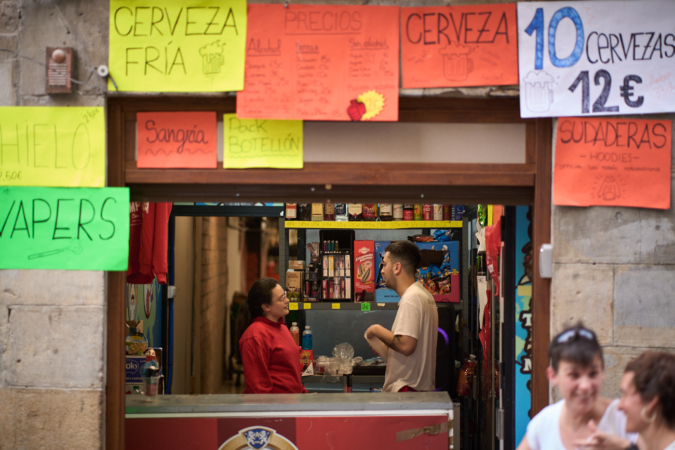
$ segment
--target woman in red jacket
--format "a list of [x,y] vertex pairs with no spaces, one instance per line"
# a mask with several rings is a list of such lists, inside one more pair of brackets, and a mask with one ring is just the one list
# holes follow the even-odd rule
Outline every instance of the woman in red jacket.
[[282,287],[274,279],[266,278],[255,282],[249,291],[247,300],[240,310],[238,329],[241,334],[239,345],[244,371],[246,386],[244,393],[307,393],[300,380],[301,367],[300,353],[284,321],[284,317],[289,314],[289,302]]

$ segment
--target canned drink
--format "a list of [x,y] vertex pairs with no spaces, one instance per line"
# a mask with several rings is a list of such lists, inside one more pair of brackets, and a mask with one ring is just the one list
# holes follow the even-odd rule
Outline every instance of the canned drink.
[[431,221],[433,218],[433,206],[430,204],[427,204],[423,205],[423,220],[427,221]]
[[413,219],[417,221],[418,220],[422,220],[423,218],[423,205],[421,204],[414,204]]
[[447,221],[451,221],[452,220],[452,216],[451,205],[443,205],[443,220]]
[[433,220],[438,221],[444,220],[443,219],[443,205],[438,204],[434,204],[433,207]]

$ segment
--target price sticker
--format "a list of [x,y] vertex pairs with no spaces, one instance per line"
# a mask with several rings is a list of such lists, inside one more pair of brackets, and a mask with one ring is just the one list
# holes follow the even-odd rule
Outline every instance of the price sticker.
[[340,303],[332,303],[332,309],[339,310],[340,308]]
[[308,310],[312,309],[312,304],[310,303],[304,303],[304,310]]
[[361,311],[370,311],[371,309],[371,304],[367,302],[363,302],[365,303],[361,303]]
[[290,302],[289,305],[289,310],[298,310],[298,303],[296,302]]

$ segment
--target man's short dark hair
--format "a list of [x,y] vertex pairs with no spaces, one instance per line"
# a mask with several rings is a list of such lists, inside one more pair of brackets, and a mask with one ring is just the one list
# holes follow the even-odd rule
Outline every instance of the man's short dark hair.
[[385,248],[385,252],[389,252],[390,258],[393,262],[400,262],[402,265],[406,273],[410,275],[414,275],[421,262],[421,253],[418,247],[414,244],[408,241],[397,241],[390,244]]

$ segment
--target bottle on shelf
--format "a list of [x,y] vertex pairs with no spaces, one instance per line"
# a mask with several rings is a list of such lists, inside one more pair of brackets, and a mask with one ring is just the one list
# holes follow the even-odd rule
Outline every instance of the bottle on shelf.
[[399,221],[404,220],[403,217],[403,204],[393,204],[393,220],[395,221]]
[[335,204],[333,203],[325,203],[324,208],[323,220],[326,221],[335,221],[336,219]]
[[297,204],[295,203],[286,203],[285,212],[285,219],[288,220],[296,220],[297,218]]
[[311,219],[311,213],[310,204],[298,204],[297,207],[297,220],[304,221],[310,221]]
[[348,205],[345,203],[338,203],[336,204],[335,205],[335,219],[336,221],[345,222],[349,220],[348,215],[348,210],[347,212]]
[[443,205],[443,220],[446,221],[450,221],[452,220],[451,205]]
[[303,333],[302,340],[302,349],[305,350],[312,350],[312,333],[309,325],[306,325]]
[[376,221],[378,217],[378,208],[377,204],[363,204],[362,211],[362,219],[365,221]]
[[389,221],[393,220],[393,205],[391,204],[380,204],[379,209],[379,216],[381,221]]
[[290,331],[294,341],[297,346],[300,346],[300,331],[297,322],[292,322],[292,326],[290,327]]
[[311,217],[312,217],[311,221],[323,221],[324,219],[324,204],[322,203],[312,203],[312,213]]
[[350,203],[348,207],[348,217],[349,221],[362,221],[363,219],[362,212],[363,214],[363,204],[357,203]]

